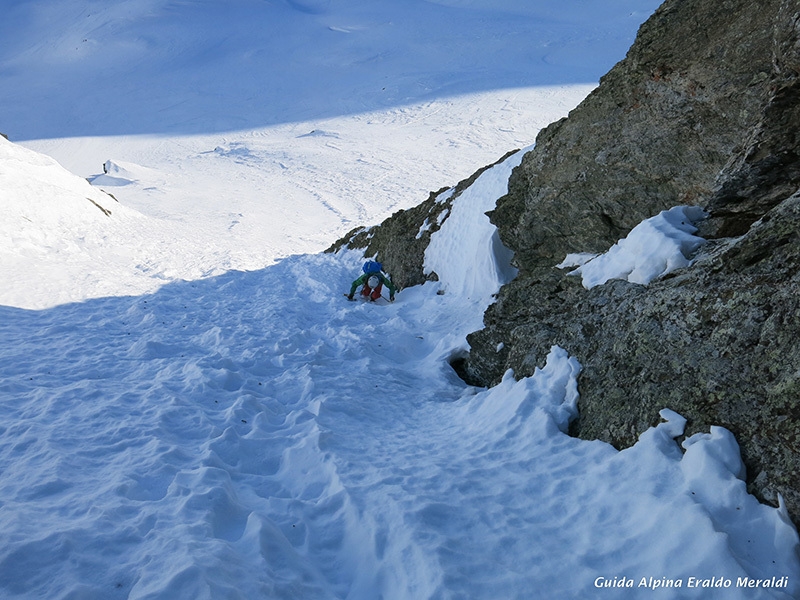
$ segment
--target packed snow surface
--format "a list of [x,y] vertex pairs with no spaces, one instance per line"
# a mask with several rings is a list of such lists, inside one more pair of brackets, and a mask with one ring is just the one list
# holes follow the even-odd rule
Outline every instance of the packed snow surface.
[[[469,387],[454,375],[448,361],[462,353],[498,288],[516,274],[485,212],[493,207],[521,153],[488,170],[454,202],[425,254],[425,267],[441,280],[399,292],[396,302],[350,303],[343,296],[361,270],[359,253],[314,254],[354,225],[371,224],[452,184],[515,147],[529,147],[539,129],[570,111],[623,53],[658,0],[532,2],[527,0],[327,0],[139,1],[8,0],[0,20],[0,128],[13,142],[0,138],[0,474],[0,598],[194,600],[198,599],[643,598],[791,598],[800,595],[797,533],[783,508],[766,507],[747,494],[736,439],[719,426],[678,443],[685,420],[665,407],[662,422],[624,451],[565,435],[577,409],[580,363],[557,346],[534,376],[516,382],[511,372],[492,390]],[[643,234],[644,253],[663,265],[678,264],[691,230]]]

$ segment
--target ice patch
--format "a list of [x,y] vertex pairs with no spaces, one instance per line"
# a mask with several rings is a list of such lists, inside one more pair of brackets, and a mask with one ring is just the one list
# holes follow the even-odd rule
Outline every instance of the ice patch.
[[422,225],[420,227],[415,237],[415,239],[420,239],[425,232],[429,231],[431,227],[431,222],[430,224],[429,218],[426,218]]

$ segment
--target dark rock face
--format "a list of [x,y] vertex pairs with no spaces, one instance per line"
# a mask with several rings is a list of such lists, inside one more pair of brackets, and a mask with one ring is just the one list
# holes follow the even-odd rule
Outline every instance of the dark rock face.
[[775,51],[794,52],[791,42],[777,43],[776,35],[796,36],[784,15],[784,0],[751,1],[668,0],[642,27],[628,55],[601,80],[601,84],[568,118],[546,128],[537,139],[536,149],[527,156],[511,179],[509,195],[499,201],[493,217],[505,244],[516,251],[518,266],[524,270],[551,265],[571,251],[602,251],[644,219],[678,204],[704,204],[714,190],[717,176],[732,156],[741,154],[761,122],[776,85],[789,74],[777,72]]
[[[503,290],[500,300],[487,311],[485,329],[470,336],[472,349],[467,368],[478,368],[480,374],[513,366],[517,375],[530,375],[554,343],[563,347],[582,361],[580,415],[571,432],[587,439],[603,439],[620,448],[630,446],[645,429],[659,422],[658,410],[668,407],[688,417],[687,435],[719,424],[733,431],[742,448],[752,492],[775,504],[780,492],[796,517],[800,502],[800,354],[796,348],[800,325],[800,194],[782,202],[743,236],[709,243],[693,266],[645,286],[617,280],[586,291],[578,278],[553,270],[534,282],[518,279]],[[504,341],[504,356],[494,352],[499,341]]]
[[[559,344],[582,362],[580,418],[572,427],[577,436],[603,439],[621,448],[633,444],[641,432],[658,421],[658,411],[666,406],[688,417],[687,435],[720,424],[735,432],[747,465],[750,490],[773,504],[780,492],[796,521],[800,516],[800,340],[800,199],[795,193],[800,186],[800,4],[795,0],[742,1],[668,0],[643,27],[628,55],[569,117],[545,129],[510,179],[509,192],[491,215],[504,242],[513,250],[520,276],[502,289],[498,301],[485,313],[485,329],[470,335],[471,352],[464,366],[469,381],[487,386],[498,382],[507,368],[524,377],[540,366],[552,344]],[[680,203],[704,206],[710,215],[700,233],[713,241],[702,249],[692,267],[644,287],[617,280],[590,290],[554,267],[569,252],[602,252],[642,220]]]

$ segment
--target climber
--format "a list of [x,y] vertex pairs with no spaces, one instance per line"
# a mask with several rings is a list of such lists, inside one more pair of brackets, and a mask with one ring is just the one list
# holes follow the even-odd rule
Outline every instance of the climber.
[[389,301],[393,302],[396,291],[396,287],[392,283],[391,278],[383,273],[381,263],[372,260],[365,262],[362,268],[363,274],[351,284],[350,292],[347,296],[349,300],[354,300],[355,290],[362,285],[361,295],[374,301],[381,297],[382,285],[386,285],[390,292]]

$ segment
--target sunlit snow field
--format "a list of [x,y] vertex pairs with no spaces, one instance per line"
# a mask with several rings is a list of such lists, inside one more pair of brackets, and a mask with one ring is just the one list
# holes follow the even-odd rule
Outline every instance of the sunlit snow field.
[[[344,297],[364,258],[356,251],[318,254],[340,233],[420,202],[430,190],[450,186],[514,147],[529,147],[540,127],[566,114],[624,52],[656,2],[391,1],[79,2],[11,2],[0,26],[0,128],[12,141],[0,140],[0,275],[0,536],[0,598],[305,599],[310,598],[792,598],[800,594],[797,533],[783,510],[762,505],[746,493],[738,447],[730,433],[719,427],[677,443],[684,420],[665,405],[661,423],[624,452],[564,433],[577,410],[579,361],[557,346],[534,376],[516,382],[511,373],[492,390],[469,387],[456,377],[447,360],[466,349],[466,334],[481,327],[483,311],[513,272],[487,218],[521,153],[488,170],[461,196],[428,247],[424,265],[442,280],[400,291],[395,302],[351,303]],[[564,257],[587,287],[622,277],[643,285],[674,268],[692,268],[685,255],[702,243],[691,224],[701,214],[680,206],[646,221],[603,255]]]
[[[29,279],[16,284],[19,270],[0,267],[4,282],[0,302],[34,308],[109,294],[107,281],[118,282],[122,294],[153,291],[164,282],[260,268],[290,254],[318,252],[355,226],[380,222],[394,211],[418,204],[432,191],[454,184],[513,149],[531,145],[539,129],[565,115],[596,85],[599,77],[624,55],[639,25],[659,3],[655,0],[568,1],[478,0],[251,0],[132,1],[7,0],[0,23],[0,129],[13,141],[53,157],[64,167],[114,195],[124,205],[158,221],[120,240],[110,235],[96,254],[85,248],[45,260],[62,274],[57,292],[29,290]],[[129,261],[123,270],[107,266],[102,257]]]

